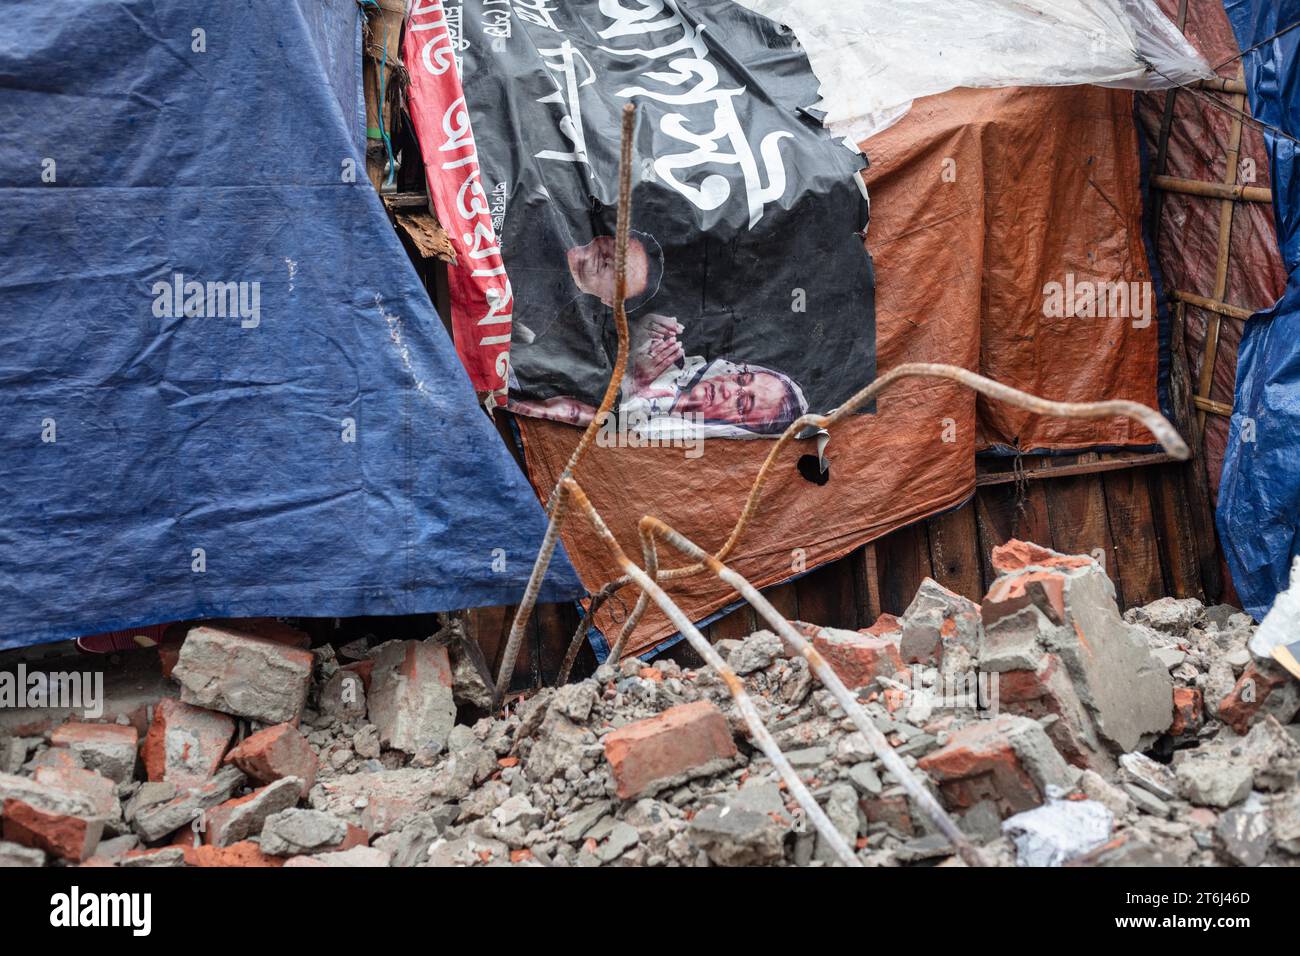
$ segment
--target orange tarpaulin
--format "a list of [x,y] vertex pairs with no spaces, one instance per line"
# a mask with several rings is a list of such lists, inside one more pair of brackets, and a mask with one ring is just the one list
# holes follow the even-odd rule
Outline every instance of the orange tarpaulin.
[[[1100,318],[1045,314],[1045,291],[1055,283],[1073,292],[1100,283],[1123,283],[1139,303],[1150,274],[1142,237],[1139,146],[1132,116],[1132,93],[1093,87],[953,91],[919,101],[901,123],[867,142],[872,216],[867,243],[876,263],[879,371],[907,362],[934,361],[963,365],[1017,387],[1059,400],[1133,399],[1156,407],[1159,328],[1154,291],[1147,287],[1150,321],[1134,316]],[[820,487],[799,476],[796,459],[815,450],[803,442],[788,449],[731,564],[760,588],[779,583],[911,522],[959,505],[975,491],[975,453],[992,445],[1055,450],[1152,445],[1151,437],[1130,420],[1053,421],[980,401],[972,393],[946,381],[911,379],[882,395],[875,412],[838,427],[828,448],[831,481]],[[641,558],[636,526],[642,514],[657,515],[711,551],[725,541],[771,443],[708,440],[699,458],[686,458],[682,449],[593,447],[576,476],[629,554]],[[548,495],[581,433],[574,427],[520,418],[527,464],[538,492]],[[580,517],[571,517],[562,538],[569,555],[590,591],[618,575],[615,565]],[[722,583],[704,575],[671,584],[670,593],[696,621],[737,599]],[[628,645],[629,653],[643,653],[675,631],[665,617],[652,609]],[[816,283],[827,262],[806,261],[802,281]],[[611,637],[617,627],[609,609],[598,612],[595,623]],[[674,555],[662,555],[665,567],[687,563]]]

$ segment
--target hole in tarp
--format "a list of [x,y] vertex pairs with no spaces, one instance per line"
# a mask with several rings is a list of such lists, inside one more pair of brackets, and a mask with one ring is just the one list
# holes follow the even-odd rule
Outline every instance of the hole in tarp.
[[819,458],[815,455],[804,455],[797,460],[797,468],[801,476],[806,480],[820,486],[827,484],[830,479],[830,469],[828,464],[823,472]]

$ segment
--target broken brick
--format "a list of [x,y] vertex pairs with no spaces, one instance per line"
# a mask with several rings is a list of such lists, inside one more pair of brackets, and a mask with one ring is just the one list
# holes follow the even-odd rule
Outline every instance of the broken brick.
[[370,691],[375,662],[372,658],[366,660],[350,663],[342,666],[341,670],[357,675],[361,678],[363,688],[367,695]]
[[716,772],[733,761],[737,752],[726,718],[715,705],[706,700],[674,707],[658,715],[629,724],[608,734],[604,741],[604,750],[615,780],[619,798],[629,799],[653,793],[665,787],[694,776]]
[[816,631],[812,644],[848,689],[857,689],[869,685],[878,677],[892,677],[905,669],[897,642],[888,638],[832,628],[821,628]]
[[148,780],[173,782],[181,789],[199,786],[211,777],[219,768],[235,729],[235,721],[226,715],[183,703],[173,698],[164,698],[155,710],[154,719],[146,736],[141,754]]
[[1293,678],[1283,670],[1252,662],[1244,671],[1231,692],[1219,703],[1219,718],[1240,735],[1245,735],[1251,725],[1261,718],[1261,714],[1271,714],[1282,724],[1289,723],[1300,709],[1300,692]]
[[48,767],[58,769],[84,769],[85,765],[81,758],[72,750],[66,747],[50,747],[34,757],[31,763],[32,768]]
[[94,771],[70,767],[53,767],[45,766],[36,768],[32,778],[38,783],[68,793],[79,794],[90,803],[94,815],[109,819],[121,817],[121,805],[118,797],[117,786],[112,780]]
[[1173,721],[1168,732],[1175,736],[1193,734],[1200,729],[1203,723],[1202,693],[1199,689],[1183,687],[1175,687],[1173,691]]
[[281,867],[285,862],[284,858],[264,854],[257,842],[244,840],[225,847],[206,845],[182,847],[187,865],[197,867],[219,867],[262,868]]
[[[1058,656],[1075,694],[1086,710],[1098,738],[1113,753],[1129,753],[1168,729],[1173,684],[1167,667],[1154,656],[1142,630],[1122,620],[1116,603],[1114,586],[1096,562],[1082,557],[1070,568],[1060,561],[1045,579],[1038,570],[1016,571],[995,581],[986,602],[991,609],[978,659],[980,669],[1001,672],[1042,669],[1044,653]],[[1017,607],[1012,599],[998,616],[996,597],[1011,597],[1016,580],[1027,579],[1024,596],[1035,598]],[[1063,582],[1063,609],[1054,602],[1055,583],[1043,585],[1049,580]]]
[[270,639],[210,626],[200,626],[188,631],[173,675],[182,685],[181,700],[186,703],[272,724],[297,721],[304,707],[315,660],[309,651]]
[[[133,826],[142,839],[149,842],[161,839],[181,828],[193,825],[196,820],[201,820],[206,811],[228,800],[245,779],[242,772],[232,767],[223,767],[215,776],[201,786],[158,803],[152,803],[134,813]],[[166,787],[174,790],[174,785],[151,783],[146,787]]]
[[320,760],[302,733],[291,724],[283,723],[256,732],[231,749],[225,758],[225,763],[233,764],[258,783],[268,784],[285,777],[295,777],[303,781],[302,795],[306,795],[314,783]]
[[456,708],[453,698],[453,681],[447,647],[427,641],[390,641],[374,650],[375,663],[368,702],[370,720],[377,727],[382,745],[413,755],[428,744],[443,748],[455,722]]
[[80,862],[92,856],[102,834],[103,822],[68,814],[52,813],[20,800],[6,799],[0,812],[3,818],[3,838],[8,841],[42,850],[72,862]]
[[72,862],[81,862],[93,855],[103,833],[104,819],[97,814],[93,801],[80,793],[65,790],[27,778],[0,774],[0,839],[38,849]]
[[900,652],[904,663],[923,663],[941,660],[945,643],[957,643],[972,654],[977,654],[981,629],[979,605],[946,588],[930,578],[925,578],[901,619],[902,629]]
[[862,629],[858,632],[875,637],[884,637],[891,634],[901,634],[902,624],[897,616],[887,613],[882,613],[870,627]]
[[86,768],[97,771],[117,783],[122,783],[132,778],[136,761],[139,736],[134,727],[114,724],[96,724],[76,722],[68,722],[55,729],[51,735],[51,743],[58,747],[67,747],[77,754]]
[[1004,544],[993,548],[991,554],[991,564],[1000,576],[1031,567],[1070,569],[1085,567],[1093,562],[1090,557],[1066,555],[1038,545],[1013,538]]
[[911,805],[905,793],[896,787],[877,796],[861,799],[860,804],[869,824],[884,824],[904,836],[914,835],[914,824],[911,812]]
[[318,695],[318,705],[321,713],[347,720],[363,717],[367,714],[368,682],[360,673],[349,668],[340,668],[320,687]]
[[998,620],[1031,605],[1036,607],[1054,623],[1060,624],[1065,622],[1065,579],[1061,574],[1048,571],[1031,571],[1002,577],[996,580],[984,599],[981,607],[982,619],[986,627]]
[[1016,715],[1002,714],[996,718],[972,724],[953,734],[948,743],[922,758],[917,764],[937,780],[946,803],[953,809],[965,810],[986,799],[994,802],[1003,817],[1036,807],[1044,801],[1047,786],[1054,785],[1069,789],[1078,778],[1079,772],[1065,763],[1037,721]]
[[1047,728],[1049,738],[1067,761],[1078,767],[1103,773],[1115,770],[1115,762],[1098,737],[1092,720],[1079,697],[1067,672],[1056,655],[1045,654],[1036,670],[1007,671],[996,675],[999,711],[1040,720],[1050,715],[1057,717]]

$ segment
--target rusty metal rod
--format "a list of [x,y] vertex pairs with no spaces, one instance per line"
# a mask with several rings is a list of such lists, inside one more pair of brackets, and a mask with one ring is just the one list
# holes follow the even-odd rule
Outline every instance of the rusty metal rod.
[[824,658],[807,639],[800,634],[750,582],[737,572],[708,555],[704,550],[661,520],[648,516],[639,523],[643,539],[656,536],[687,556],[702,562],[720,579],[740,593],[787,644],[805,658],[814,672],[863,735],[887,771],[897,779],[907,793],[931,819],[965,862],[971,866],[985,866],[986,862],[948,814],[916,777]]
[[[625,644],[647,609],[650,595],[642,589],[632,612],[624,623],[607,659],[616,666],[620,661]],[[640,530],[646,572],[655,580],[659,580],[659,567],[657,550],[654,545],[653,537]]]
[[574,473],[610,412],[621,389],[629,352],[629,335],[626,310],[627,272],[627,253],[630,235],[632,168],[636,107],[629,103],[624,106],[622,118],[618,214],[616,227],[614,317],[618,335],[618,346],[615,364],[602,401],[560,476],[547,506],[548,524],[542,547],[538,554],[523,597],[512,624],[494,691],[493,710],[499,708],[509,688],[525,628],[534,608],[562,526],[563,512],[557,502],[560,488]]
[[580,513],[585,514],[597,534],[626,574],[654,600],[700,656],[715,669],[730,692],[749,729],[752,740],[773,764],[811,823],[844,865],[852,867],[863,865],[802,782],[764,725],[740,678],[732,671],[684,613],[646,572],[629,559],[577,482],[568,477],[563,485]]
[[582,644],[587,638],[588,631],[592,626],[595,614],[616,591],[611,582],[591,596],[590,604],[586,615],[582,616],[571,639],[557,677],[557,686],[562,686],[568,683],[572,669]]

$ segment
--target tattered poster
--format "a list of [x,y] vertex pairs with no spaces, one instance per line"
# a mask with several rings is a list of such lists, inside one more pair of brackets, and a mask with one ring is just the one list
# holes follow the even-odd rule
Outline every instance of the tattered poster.
[[818,99],[818,83],[792,34],[774,22],[726,0],[417,0],[408,23],[404,58],[412,77],[410,103],[439,216],[463,249],[452,280],[452,310],[462,358],[486,339],[503,355],[507,330],[510,407],[517,412],[580,424],[589,421],[607,386],[618,346],[612,314],[620,113],[629,101],[639,107],[628,283],[631,355],[618,406],[621,427],[645,439],[666,438],[685,432],[735,438],[774,436],[805,411],[830,411],[875,375],[874,278],[864,243],[869,207],[858,174],[866,160],[826,131],[808,107]]

